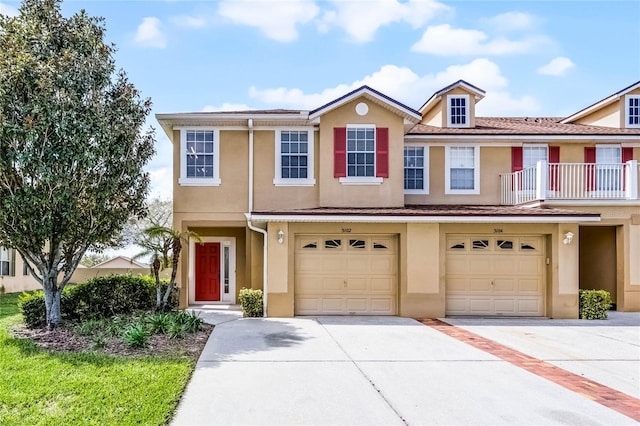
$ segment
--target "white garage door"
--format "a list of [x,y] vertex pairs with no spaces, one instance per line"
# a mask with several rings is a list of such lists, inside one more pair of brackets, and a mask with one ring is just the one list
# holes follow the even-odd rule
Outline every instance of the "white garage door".
[[447,235],[446,269],[446,315],[494,315],[517,316],[544,316],[544,240],[542,236],[481,236]]
[[296,237],[295,254],[295,315],[394,315],[396,311],[397,277],[397,244],[396,237],[392,235],[373,236],[369,235],[301,235]]

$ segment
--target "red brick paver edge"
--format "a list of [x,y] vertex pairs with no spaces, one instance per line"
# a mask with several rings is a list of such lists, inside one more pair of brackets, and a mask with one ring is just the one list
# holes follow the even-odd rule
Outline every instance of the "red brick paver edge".
[[624,393],[565,370],[546,362],[505,346],[494,341],[436,319],[418,319],[421,323],[447,335],[497,357],[512,364],[555,383],[633,419],[640,422],[640,400]]

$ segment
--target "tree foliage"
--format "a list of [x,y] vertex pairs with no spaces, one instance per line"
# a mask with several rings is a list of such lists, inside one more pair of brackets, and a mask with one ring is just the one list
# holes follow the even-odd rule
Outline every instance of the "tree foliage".
[[154,254],[159,253],[162,264],[162,269],[169,267],[171,260],[169,254],[171,250],[172,238],[164,234],[149,234],[148,229],[159,228],[170,229],[172,226],[173,213],[171,200],[164,200],[159,198],[155,198],[147,201],[147,216],[141,218],[135,217],[131,217],[123,229],[122,234],[122,241],[127,244],[134,244],[142,248],[142,251],[133,258],[136,259],[153,260]]
[[0,224],[0,244],[17,250],[28,263],[32,274],[43,285],[47,307],[47,324],[53,328],[60,320],[60,292],[71,277],[86,250],[90,248],[100,249],[111,244],[131,215],[143,217],[150,178],[142,169],[154,153],[154,131],[140,132],[151,109],[150,99],[143,99],[122,70],[116,71],[114,58],[115,46],[105,43],[104,19],[90,16],[82,11],[66,19],[61,13],[61,0],[24,0],[17,17],[0,16]]

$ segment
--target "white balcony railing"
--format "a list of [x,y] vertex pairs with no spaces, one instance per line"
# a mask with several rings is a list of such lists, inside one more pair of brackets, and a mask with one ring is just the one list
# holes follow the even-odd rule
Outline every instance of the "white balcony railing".
[[501,205],[516,205],[541,200],[638,200],[638,163],[635,159],[625,163],[615,164],[573,163],[548,163],[544,161],[539,161],[536,166],[516,172],[500,174],[501,187]]

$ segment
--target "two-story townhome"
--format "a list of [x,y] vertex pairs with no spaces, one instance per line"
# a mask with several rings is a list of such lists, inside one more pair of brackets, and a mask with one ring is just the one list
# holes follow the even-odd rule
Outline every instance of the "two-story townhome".
[[439,317],[451,315],[578,317],[578,289],[602,288],[611,292],[619,310],[640,311],[640,210],[638,164],[640,153],[640,81],[566,118],[540,117],[476,117],[476,104],[484,99],[484,91],[462,80],[435,93],[417,111],[365,85],[314,110],[274,110],[157,114],[157,119],[174,145],[174,227],[197,232],[205,243],[190,242],[184,249],[179,271],[181,305],[235,303],[240,288],[264,288],[267,316],[318,315],[396,315],[412,317]]

